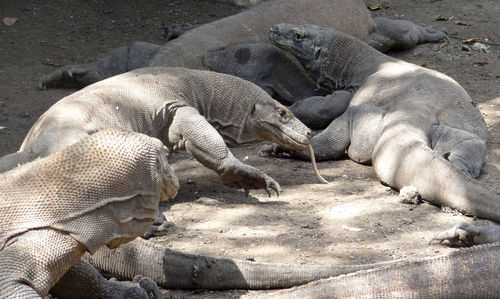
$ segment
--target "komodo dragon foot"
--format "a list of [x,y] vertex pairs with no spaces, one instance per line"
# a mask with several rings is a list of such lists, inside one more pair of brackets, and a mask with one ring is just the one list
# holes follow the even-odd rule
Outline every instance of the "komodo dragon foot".
[[230,166],[223,170],[220,176],[224,184],[225,185],[232,188],[243,188],[247,196],[248,196],[250,189],[264,189],[270,198],[273,190],[279,197],[281,190],[279,183],[269,176],[263,172],[253,167],[244,164],[240,162],[242,164],[236,166],[234,165]]
[[464,222],[461,222],[452,227],[452,228],[437,235],[429,242],[429,244],[437,240],[440,244],[445,240],[449,241],[451,245],[455,245],[468,246],[485,244],[490,243],[500,242],[500,226],[491,225],[485,226],[477,226],[469,224]]

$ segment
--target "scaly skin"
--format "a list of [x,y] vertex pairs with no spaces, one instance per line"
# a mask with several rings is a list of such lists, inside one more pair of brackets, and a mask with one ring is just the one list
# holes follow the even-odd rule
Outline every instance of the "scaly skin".
[[[179,185],[177,179],[167,161],[165,148],[160,141],[138,133],[103,130],[57,153],[21,166],[0,175],[0,280],[1,298],[39,298],[47,295],[52,286],[74,265],[79,270],[83,262],[77,262],[86,251],[93,253],[105,245],[113,248],[134,239],[144,233],[152,223],[159,210],[158,206],[160,198],[166,200],[176,195]],[[94,295],[100,297],[105,294],[121,298],[130,292],[135,292],[138,288],[105,281],[96,289]],[[88,263],[87,269],[82,272],[103,279]]]
[[96,83],[59,101],[40,117],[30,130],[22,145],[18,154],[32,158],[42,157],[61,150],[73,143],[89,135],[106,128],[138,132],[160,139],[171,151],[186,150],[203,165],[217,172],[226,186],[234,188],[242,188],[247,192],[251,189],[265,189],[270,196],[273,189],[279,196],[280,188],[278,183],[263,172],[243,163],[234,157],[225,144],[234,147],[269,141],[298,150],[304,149],[310,143],[311,131],[291,114],[288,109],[273,99],[256,85],[236,77],[205,71],[176,68],[143,68]]
[[262,295],[243,296],[243,298],[359,298],[452,298],[497,298],[500,291],[500,243],[481,245],[434,257],[402,261],[398,264],[371,269],[321,280],[298,287]]
[[[338,159],[346,154],[353,160],[360,163],[371,163],[380,181],[396,189],[400,189],[406,186],[414,186],[423,199],[438,206],[448,206],[466,214],[500,222],[500,195],[475,180],[486,160],[486,125],[478,109],[473,105],[470,97],[458,83],[446,75],[384,55],[356,38],[329,28],[311,25],[305,26],[281,24],[274,26],[270,33],[271,40],[282,49],[290,51],[317,80],[318,84],[326,87],[347,89],[355,92],[346,112],[334,121],[322,132],[313,138],[312,143],[317,160]],[[295,158],[309,159],[308,152],[291,152]],[[290,150],[268,147],[267,152],[281,152]]]
[[[293,22],[297,24],[316,24],[331,27],[350,34],[366,41],[375,47],[385,50],[389,48],[408,48],[423,42],[436,42],[445,38],[446,34],[441,31],[402,20],[391,20],[383,18],[376,18],[372,19],[362,0],[269,0],[237,14],[206,24],[198,26],[161,46],[149,43],[139,42],[112,50],[102,58],[92,63],[72,65],[62,67],[42,78],[39,84],[40,88],[74,85],[85,86],[118,74],[142,67],[156,67],[160,66],[179,67],[185,67],[193,69],[205,69],[202,60],[209,50],[240,44],[255,43],[269,43],[267,36],[268,31],[273,25],[284,22]],[[288,91],[279,96],[287,96]]]

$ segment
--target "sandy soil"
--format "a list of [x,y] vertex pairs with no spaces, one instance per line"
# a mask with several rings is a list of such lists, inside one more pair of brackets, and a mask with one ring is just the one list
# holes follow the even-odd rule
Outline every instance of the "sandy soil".
[[[371,167],[357,164],[349,160],[319,163],[320,172],[332,183],[327,185],[319,184],[312,175],[309,163],[284,159],[258,157],[256,147],[234,150],[235,155],[246,163],[260,168],[279,181],[283,189],[282,196],[268,198],[264,191],[252,191],[248,198],[241,192],[224,187],[217,176],[183,152],[172,157],[173,166],[180,180],[181,187],[178,197],[161,206],[171,224],[165,234],[154,239],[169,247],[190,252],[272,262],[301,263],[367,263],[406,257],[420,257],[448,252],[455,249],[438,245],[427,245],[429,239],[436,233],[462,221],[473,222],[471,218],[453,213],[444,213],[440,208],[426,204],[408,205],[399,203],[397,194],[379,183]],[[138,40],[163,43],[163,28],[172,23],[206,22],[241,10],[226,3],[190,0],[164,1],[22,1],[4,0],[0,5],[0,18],[13,17],[19,20],[12,26],[0,25],[0,155],[16,151],[30,127],[47,108],[72,90],[36,90],[37,79],[60,65],[89,61],[109,49]],[[381,8],[372,14],[406,19],[447,29],[451,38],[448,45],[430,44],[420,46],[410,51],[389,53],[399,58],[440,71],[454,78],[469,92],[486,119],[490,133],[489,148],[489,161],[482,173],[480,181],[500,191],[500,90],[500,36],[499,1],[433,0],[381,1]],[[205,297],[236,297],[245,292],[188,292],[166,291],[165,296],[171,295]],[[477,38],[488,47],[487,52],[463,49],[462,39]],[[449,19],[443,21],[435,20],[438,15]],[[475,221],[484,225],[488,221]],[[371,4],[380,2],[366,1]]]

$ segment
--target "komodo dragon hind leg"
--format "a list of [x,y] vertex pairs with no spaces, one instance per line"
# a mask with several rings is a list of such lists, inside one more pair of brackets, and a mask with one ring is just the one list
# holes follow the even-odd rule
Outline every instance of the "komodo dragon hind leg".
[[370,34],[368,44],[380,51],[385,52],[391,49],[409,49],[414,47],[418,44],[430,42],[439,42],[447,38],[448,38],[445,29],[441,30],[425,25],[418,25],[405,20],[397,20],[380,17],[374,18],[376,28],[374,32]]
[[465,173],[470,175],[474,178],[478,177],[481,169],[486,163],[487,150],[485,141],[475,134],[462,130],[453,128],[443,125],[434,126],[434,131],[431,137],[432,149],[442,156],[456,167]]
[[130,45],[120,47],[112,50],[96,61],[90,63],[84,64],[69,65],[58,68],[53,72],[41,78],[38,88],[45,89],[48,87],[83,87],[110,77],[136,69],[147,65],[151,59],[156,53],[160,47],[159,45],[145,42],[136,42]]
[[111,298],[115,299],[124,298],[142,298],[146,299],[153,298],[160,298],[160,291],[156,284],[149,278],[143,278],[138,276],[134,281],[136,283],[114,281],[105,279],[92,265],[82,258],[71,268],[65,274],[49,292],[59,298]]

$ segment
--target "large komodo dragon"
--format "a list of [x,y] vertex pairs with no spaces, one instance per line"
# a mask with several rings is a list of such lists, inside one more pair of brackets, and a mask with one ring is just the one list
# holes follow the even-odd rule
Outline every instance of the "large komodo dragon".
[[[425,26],[421,26],[402,20],[392,20],[384,18],[376,18],[372,19],[362,0],[270,0],[259,4],[242,12],[195,28],[162,46],[143,42],[136,42],[129,46],[124,46],[113,50],[101,59],[93,63],[65,66],[42,78],[39,87],[60,86],[69,83],[85,86],[112,76],[142,67],[172,66],[199,69],[206,69],[202,61],[204,56],[209,50],[236,44],[253,43],[270,43],[267,36],[270,27],[275,24],[283,22],[305,24],[313,23],[334,28],[365,40],[378,49],[385,50],[392,47],[406,48],[414,46],[418,43],[439,41],[446,35],[442,32]],[[279,94],[283,89],[275,90]]]
[[76,287],[75,292],[82,292],[78,285],[71,282],[83,280],[95,284],[86,290],[87,297],[109,297],[124,298],[136,294],[138,298],[148,298],[147,292],[158,290],[152,281],[139,282],[144,289],[106,281],[88,262],[79,259],[86,251],[93,253],[102,246],[116,247],[143,234],[153,222],[159,211],[158,204],[160,199],[166,200],[176,195],[179,183],[166,159],[167,152],[160,141],[142,134],[112,130],[103,130],[51,156],[31,162],[0,175],[0,298],[40,298],[47,295],[52,286],[65,274],[63,281],[69,282],[55,287],[55,293]]
[[[355,92],[346,112],[334,121],[322,132],[311,139],[317,160],[339,159],[347,154],[352,160],[361,163],[371,163],[380,181],[396,189],[411,186],[416,187],[422,198],[436,205],[450,207],[464,213],[500,222],[500,195],[475,180],[486,160],[486,144],[487,132],[486,125],[479,110],[474,106],[470,97],[458,83],[444,74],[396,59],[383,54],[357,39],[346,34],[328,28],[312,25],[299,25],[279,24],[270,31],[270,39],[278,46],[293,53],[308,71],[318,79],[318,83],[330,86],[342,86]],[[302,159],[309,159],[308,152],[291,152],[291,156]],[[274,147],[270,152],[290,151]]]
[[15,166],[58,151],[97,131],[107,128],[138,132],[160,139],[172,152],[185,149],[196,159],[205,166],[217,172],[225,185],[234,188],[242,188],[247,192],[251,189],[265,189],[270,196],[272,189],[279,195],[280,187],[276,181],[261,171],[243,163],[233,156],[226,145],[237,147],[264,141],[276,142],[284,146],[299,150],[303,149],[310,143],[311,131],[291,114],[288,110],[256,85],[236,77],[208,71],[161,67],[157,68],[144,68],[110,78],[87,87],[60,100],[46,111],[31,128],[21,146],[19,152],[8,155],[0,159],[0,171],[5,171]]

